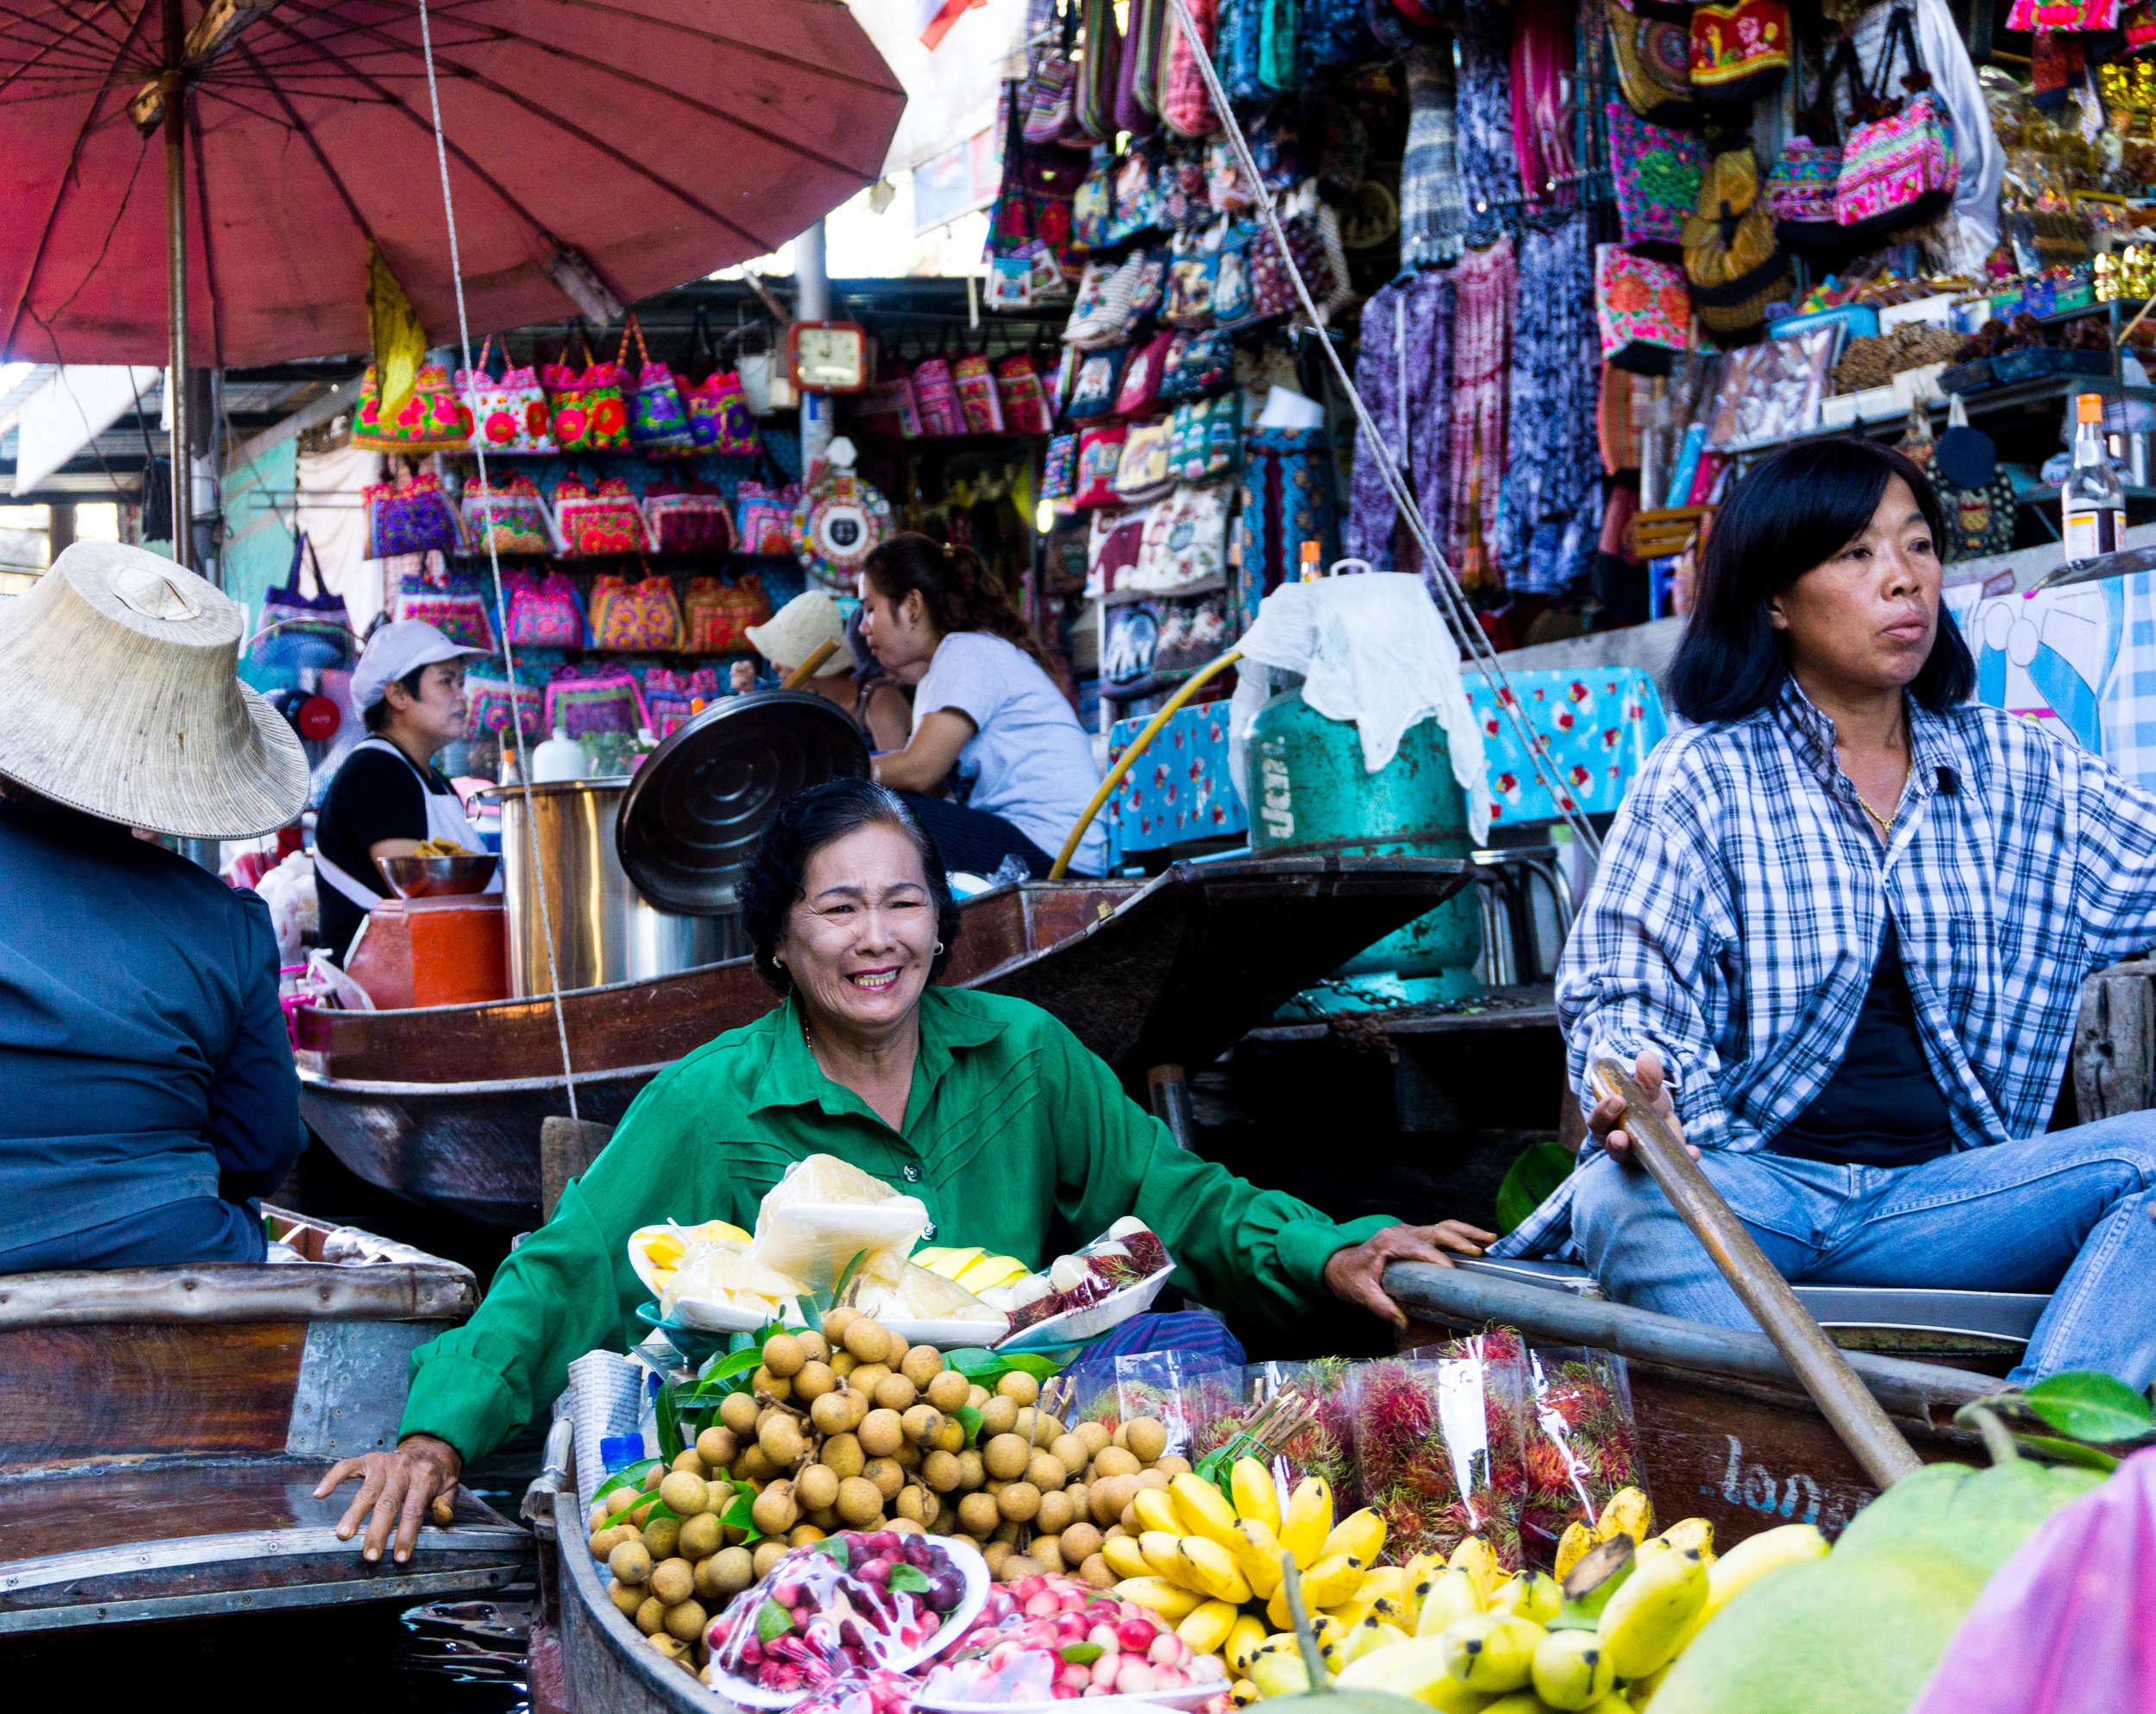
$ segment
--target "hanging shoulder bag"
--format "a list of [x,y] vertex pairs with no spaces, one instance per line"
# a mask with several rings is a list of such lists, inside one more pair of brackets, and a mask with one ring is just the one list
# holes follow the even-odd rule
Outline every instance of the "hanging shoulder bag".
[[[1889,20],[1873,93],[1880,116],[1851,127],[1836,186],[1835,218],[1849,237],[1877,244],[1934,221],[1950,206],[1958,179],[1949,116],[1917,52],[1913,12],[1901,8]],[[1905,94],[1896,99],[1887,96],[1898,50],[1908,66],[1899,80]]]

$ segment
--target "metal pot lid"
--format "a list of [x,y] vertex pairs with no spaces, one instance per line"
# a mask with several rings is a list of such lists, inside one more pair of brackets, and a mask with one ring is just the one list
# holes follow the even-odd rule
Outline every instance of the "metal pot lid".
[[801,789],[836,777],[866,777],[870,770],[868,747],[858,728],[836,705],[815,693],[776,691],[719,700],[667,738],[636,770],[623,801],[617,828],[617,847],[624,870],[649,901],[660,910],[683,915],[714,916],[736,909],[737,878],[767,821],[784,800]]

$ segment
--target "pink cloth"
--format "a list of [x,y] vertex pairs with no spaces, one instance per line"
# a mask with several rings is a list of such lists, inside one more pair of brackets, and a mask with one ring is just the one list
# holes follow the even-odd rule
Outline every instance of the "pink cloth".
[[1519,286],[1512,239],[1505,237],[1487,251],[1468,250],[1457,267],[1448,515],[1451,524],[1451,556],[1457,564],[1469,540],[1470,498],[1479,443],[1481,533],[1486,546],[1494,546],[1499,487],[1507,468],[1507,421],[1514,298]]
[[[1570,23],[1551,0],[1522,0],[1515,7],[1509,82],[1514,145],[1523,190],[1532,204],[1568,201],[1563,183],[1575,170],[1570,117],[1564,107],[1564,80],[1574,66]],[[1560,181],[1556,194],[1546,191],[1552,180]]]

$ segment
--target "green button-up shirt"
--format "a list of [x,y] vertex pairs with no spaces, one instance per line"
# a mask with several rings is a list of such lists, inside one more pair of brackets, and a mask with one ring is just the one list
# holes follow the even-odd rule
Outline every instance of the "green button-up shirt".
[[511,1254],[473,1320],[418,1351],[402,1432],[435,1435],[472,1460],[494,1448],[561,1392],[571,1359],[597,1347],[626,1349],[646,1332],[633,1312],[651,1297],[627,1259],[627,1238],[642,1225],[722,1219],[753,1230],[761,1199],[792,1164],[819,1152],[843,1158],[926,1204],[931,1243],[982,1246],[1041,1266],[1064,1243],[1088,1240],[1134,1213],[1159,1234],[1179,1265],[1174,1284],[1273,1326],[1289,1324],[1312,1309],[1329,1257],[1391,1222],[1381,1215],[1338,1225],[1288,1194],[1264,1190],[1175,1146],[1165,1126],[1127,1098],[1109,1068],[1048,1013],[1023,1000],[931,987],[920,1004],[921,1044],[903,1127],[895,1132],[855,1093],[825,1077],[806,1043],[795,1001],[694,1051],[647,1086],[586,1176],[567,1186],[551,1220]]

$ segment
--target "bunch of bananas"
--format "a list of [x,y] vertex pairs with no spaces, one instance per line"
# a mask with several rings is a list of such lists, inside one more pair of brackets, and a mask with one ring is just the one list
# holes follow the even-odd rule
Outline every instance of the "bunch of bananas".
[[[1507,1574],[1480,1538],[1469,1538],[1445,1561],[1426,1554],[1406,1567],[1363,1573],[1354,1598],[1313,1617],[1320,1661],[1337,1688],[1387,1692],[1418,1699],[1446,1714],[1542,1714],[1545,1710],[1588,1710],[1592,1714],[1631,1714],[1647,1706],[1670,1666],[1710,1617],[1742,1589],[1778,1566],[1824,1554],[1827,1544],[1814,1527],[1798,1524],[1763,1533],[1717,1560],[1706,1520],[1688,1518],[1654,1537],[1645,1496],[1627,1489],[1561,1558],[1563,1582],[1539,1571]],[[1238,1618],[1225,1647],[1239,1704],[1312,1688],[1292,1630],[1244,1640]]]

